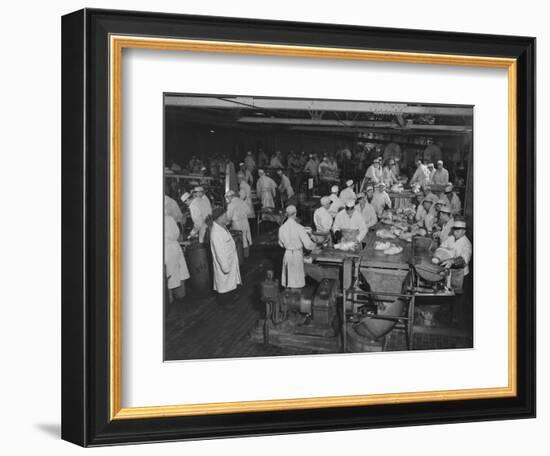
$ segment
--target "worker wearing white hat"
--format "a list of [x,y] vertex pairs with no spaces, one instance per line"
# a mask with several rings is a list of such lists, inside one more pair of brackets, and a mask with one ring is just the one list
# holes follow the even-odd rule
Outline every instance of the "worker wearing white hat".
[[461,206],[461,201],[458,195],[453,190],[453,186],[450,182],[445,188],[445,194],[443,198],[447,199],[447,204],[450,208],[453,215],[460,214],[462,209]]
[[275,182],[269,176],[265,175],[265,173],[261,168],[258,172],[259,177],[256,185],[257,197],[261,200],[262,208],[275,208],[274,199],[276,192],[277,186]]
[[466,230],[467,226],[464,220],[455,219],[452,228],[452,235],[448,237],[446,241],[442,243],[441,247],[451,250],[452,254],[452,258],[441,262],[441,265],[451,269],[451,285],[457,295],[456,303],[453,307],[453,320],[457,323],[464,327],[469,326],[468,330],[472,330],[472,316],[473,312],[471,286],[472,281],[469,272],[469,266],[472,256],[472,245],[466,234]]
[[443,244],[451,234],[452,227],[454,223],[454,219],[448,206],[444,205],[439,210],[439,217],[438,224],[441,228],[440,230],[435,232],[433,236],[439,239]]
[[430,233],[432,232],[437,219],[436,214],[435,204],[437,201],[437,197],[433,194],[428,194],[422,201],[420,205],[423,208],[417,210],[416,218],[419,225],[424,227]]
[[244,257],[247,258],[249,255],[249,246],[252,245],[252,239],[250,227],[248,219],[249,209],[246,203],[236,195],[237,194],[231,190],[226,193],[225,197],[227,202],[226,216],[229,223],[231,223],[231,228],[234,230],[241,231],[242,237]]
[[239,163],[239,168],[238,176],[242,174],[247,182],[251,185],[253,184],[253,176],[250,170],[246,167],[244,162]]
[[240,199],[246,203],[248,210],[248,219],[255,219],[255,212],[254,205],[252,200],[251,187],[245,179],[243,175],[239,180],[239,195]]
[[360,213],[355,210],[355,200],[348,200],[345,204],[345,210],[339,212],[335,218],[332,230],[337,239],[341,234],[341,230],[346,229],[357,230],[358,232],[356,239],[357,242],[361,242],[364,238],[368,230],[364,220]]
[[433,176],[435,172],[435,168],[434,163],[431,162],[427,164],[428,174],[428,183],[431,184],[433,183]]
[[391,200],[389,196],[385,190],[386,185],[382,182],[380,182],[375,186],[375,190],[372,201],[371,203],[375,210],[377,217],[380,218],[383,212],[387,208],[391,208],[392,206]]
[[330,193],[329,198],[331,201],[331,205],[329,208],[329,212],[332,216],[333,218],[336,217],[337,213],[344,207],[344,203],[342,201],[338,196],[338,193],[339,189],[337,185],[335,185],[331,187],[331,195]]
[[437,168],[434,172],[430,181],[434,184],[440,185],[444,185],[448,184],[449,180],[449,174],[447,170],[443,167],[443,161],[438,159],[437,164]]
[[429,183],[429,171],[426,165],[422,164],[422,160],[418,159],[417,162],[417,168],[414,173],[410,180],[411,185],[416,183],[423,187]]
[[204,242],[204,239],[206,231],[205,218],[212,213],[212,208],[209,200],[206,195],[204,195],[204,188],[199,186],[193,189],[194,196],[191,200],[188,192],[181,196],[181,200],[186,203],[189,207],[191,218],[193,222],[193,228],[189,236],[191,237],[198,235],[199,242]]
[[249,172],[252,173],[255,171],[256,165],[255,161],[252,154],[252,151],[248,151],[246,156],[244,160],[244,163]]
[[316,231],[323,233],[327,233],[331,230],[333,222],[333,218],[329,210],[332,202],[328,196],[323,196],[320,201],[321,205],[314,213],[313,218],[316,229]]
[[[365,223],[367,230],[377,224],[378,218],[374,208],[364,193],[360,193],[357,195],[358,203],[355,208],[355,209],[362,217]],[[370,186],[366,188],[372,192],[373,192],[373,188]]]
[[294,191],[289,178],[284,173],[282,169],[278,169],[277,173],[280,179],[280,183],[278,187],[281,197],[283,201],[283,206],[287,204],[285,203],[295,195]]
[[348,200],[356,200],[356,195],[353,189],[353,184],[354,184],[353,180],[347,180],[346,183],[346,188],[341,191],[339,197],[341,201],[345,204]]
[[367,180],[375,184],[379,183],[382,179],[382,171],[379,160],[378,159],[374,159],[372,163],[367,170],[365,174],[365,180]]
[[307,233],[305,228],[296,221],[297,208],[293,205],[291,205],[286,208],[287,221],[279,228],[278,235],[278,239],[279,245],[285,249],[282,266],[281,281],[282,286],[288,288],[303,288],[305,285],[305,278],[303,254],[303,249],[313,250],[315,245]]

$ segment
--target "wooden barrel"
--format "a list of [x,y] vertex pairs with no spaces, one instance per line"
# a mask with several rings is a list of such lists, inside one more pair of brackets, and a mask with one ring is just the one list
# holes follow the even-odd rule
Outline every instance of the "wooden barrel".
[[188,245],[185,250],[185,257],[188,267],[190,276],[189,281],[190,286],[197,292],[201,294],[206,294],[212,291],[212,283],[211,262],[209,252],[209,247],[207,244],[195,242]]
[[239,230],[230,230],[230,232],[235,242],[239,261],[239,265],[242,266],[244,262],[244,253],[242,232]]

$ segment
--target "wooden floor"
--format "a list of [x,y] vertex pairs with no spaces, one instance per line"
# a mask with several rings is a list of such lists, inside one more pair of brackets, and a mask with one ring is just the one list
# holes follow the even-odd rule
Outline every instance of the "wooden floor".
[[[276,347],[250,341],[249,335],[255,326],[258,319],[263,317],[265,309],[260,300],[260,282],[265,279],[267,270],[274,269],[276,277],[280,277],[283,251],[277,245],[277,238],[272,228],[256,239],[250,255],[241,269],[243,285],[231,296],[228,304],[221,306],[217,300],[214,291],[206,296],[199,296],[192,290],[188,290],[188,296],[165,306],[164,356],[166,361],[177,360],[271,356],[310,354],[310,351]],[[415,331],[415,349],[466,348],[472,346],[471,334],[454,333],[445,327],[440,334],[432,329],[425,331]],[[404,338],[393,331],[386,345],[387,350],[406,350]]]
[[165,306],[165,360],[201,359],[235,357],[268,356],[306,354],[310,352],[286,349],[250,342],[249,334],[263,314],[264,308],[260,300],[259,283],[265,279],[266,271],[274,268],[279,275],[282,258],[282,249],[263,248],[251,249],[251,255],[241,270],[243,284],[232,297],[229,304],[222,306],[217,302],[215,294],[199,298],[190,290],[188,297]]

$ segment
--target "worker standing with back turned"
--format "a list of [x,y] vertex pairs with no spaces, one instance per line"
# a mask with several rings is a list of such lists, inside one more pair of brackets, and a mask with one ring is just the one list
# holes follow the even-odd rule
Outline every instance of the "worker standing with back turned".
[[303,249],[313,250],[315,244],[310,238],[304,227],[296,221],[297,208],[293,205],[289,205],[286,209],[287,220],[279,229],[278,235],[279,245],[285,249],[282,266],[281,281],[282,286],[288,288],[303,288],[305,285],[305,275],[304,268]]

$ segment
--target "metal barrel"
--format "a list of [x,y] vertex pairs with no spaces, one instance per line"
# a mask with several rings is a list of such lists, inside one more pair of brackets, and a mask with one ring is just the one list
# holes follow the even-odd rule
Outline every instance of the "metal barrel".
[[188,267],[190,275],[189,282],[190,286],[197,292],[201,294],[206,294],[212,291],[212,280],[211,263],[208,246],[207,244],[195,242],[187,246],[185,250],[185,257]]

